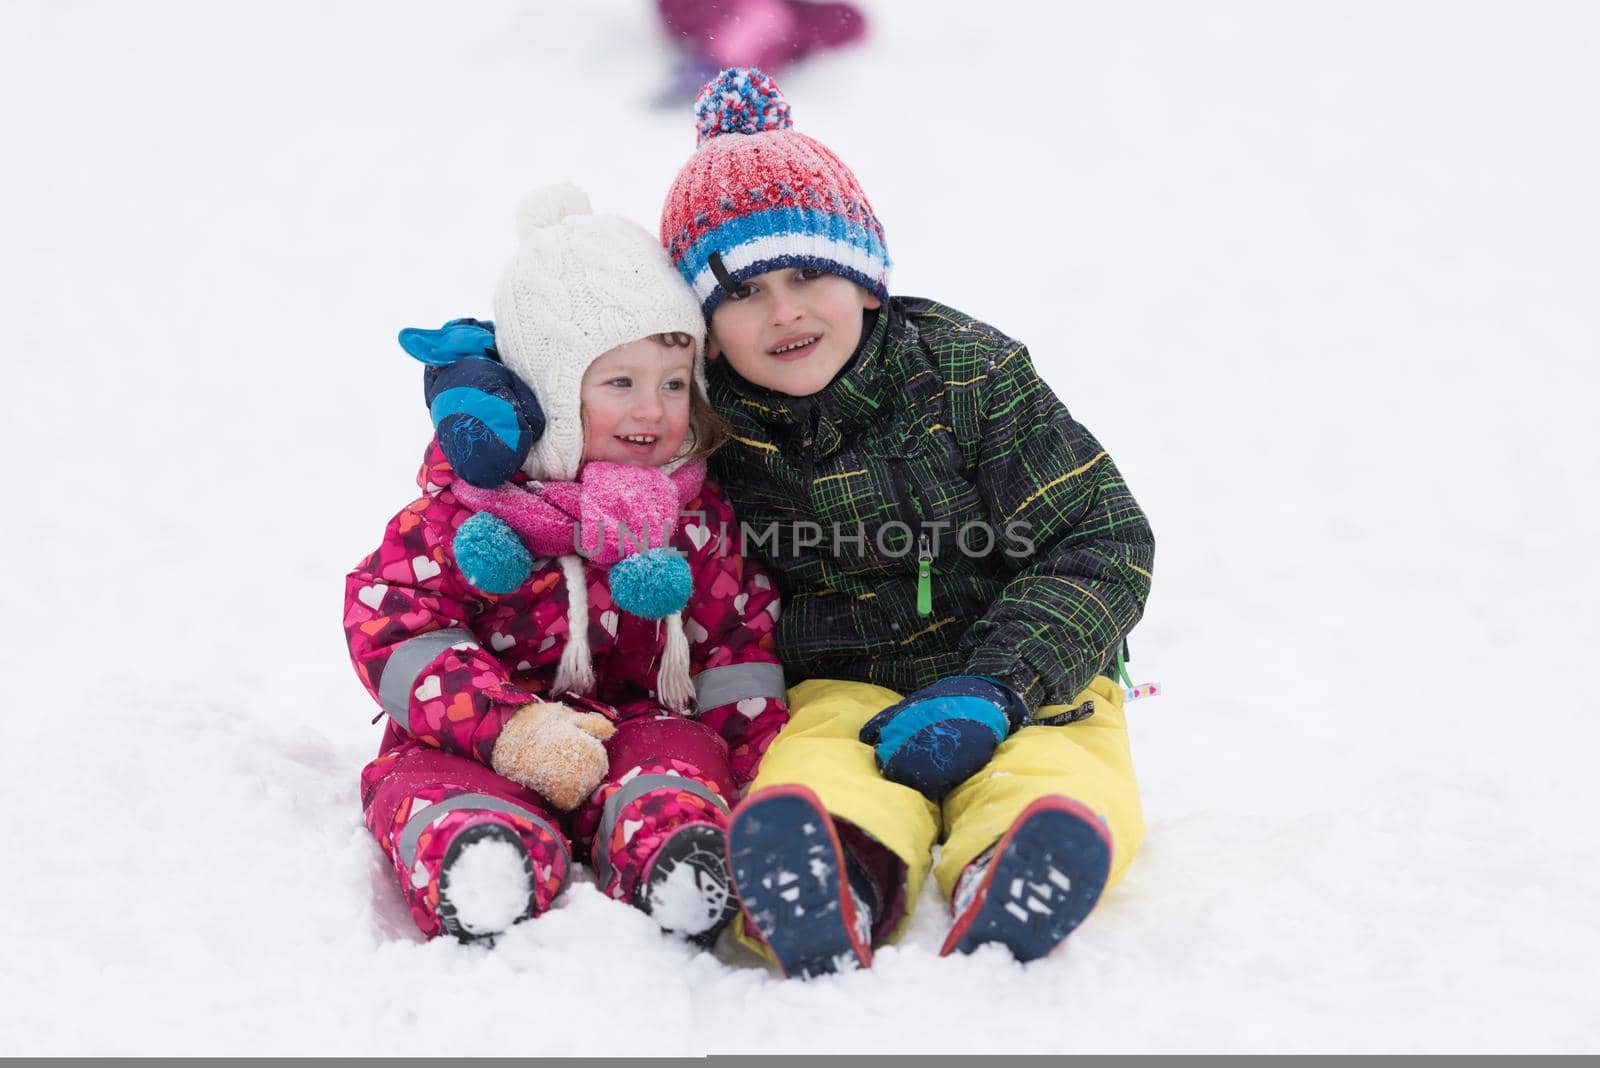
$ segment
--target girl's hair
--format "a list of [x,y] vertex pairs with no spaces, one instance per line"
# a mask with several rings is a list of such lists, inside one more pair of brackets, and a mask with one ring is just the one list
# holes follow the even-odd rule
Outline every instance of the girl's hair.
[[[731,428],[727,421],[713,409],[697,384],[691,379],[689,423],[685,444],[688,451],[682,454],[683,459],[707,459],[731,438]],[[670,347],[693,347],[695,341],[690,335],[678,332],[653,335],[651,339]]]

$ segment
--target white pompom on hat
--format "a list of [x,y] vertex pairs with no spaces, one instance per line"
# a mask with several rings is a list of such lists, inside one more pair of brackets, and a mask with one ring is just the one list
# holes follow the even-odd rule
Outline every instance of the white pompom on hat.
[[698,301],[657,240],[641,226],[620,216],[593,214],[587,194],[568,182],[538,190],[525,200],[516,217],[520,248],[501,279],[495,298],[496,342],[503,362],[535,392],[546,417],[545,431],[522,465],[533,479],[573,481],[582,462],[581,380],[592,361],[609,350],[656,334],[680,332],[695,338],[695,379],[704,397],[705,324]]

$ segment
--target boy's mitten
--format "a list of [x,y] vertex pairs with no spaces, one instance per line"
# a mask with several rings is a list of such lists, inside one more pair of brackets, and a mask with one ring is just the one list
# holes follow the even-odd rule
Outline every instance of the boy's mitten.
[[595,713],[579,712],[559,703],[537,702],[524,706],[504,725],[492,753],[491,764],[495,772],[541,794],[551,804],[564,812],[577,808],[603,780],[608,769],[608,756],[602,743],[616,731],[609,719]]
[[874,747],[877,764],[885,777],[916,789],[935,802],[983,767],[1013,728],[1026,722],[1030,713],[1022,700],[997,681],[984,676],[960,675],[946,678],[913,693],[874,716],[860,731],[859,740]]
[[510,480],[545,430],[545,417],[535,395],[500,359],[494,345],[493,323],[471,319],[456,319],[436,331],[411,328],[400,331],[399,340],[404,351],[428,366],[424,376],[425,396],[441,447],[457,476],[474,486],[491,487]]

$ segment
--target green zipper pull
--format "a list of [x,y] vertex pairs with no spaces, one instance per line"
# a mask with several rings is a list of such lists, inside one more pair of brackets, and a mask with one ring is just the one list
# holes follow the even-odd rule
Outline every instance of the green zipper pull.
[[917,611],[920,616],[930,616],[932,609],[931,582],[931,573],[932,555],[927,534],[922,534],[919,543],[917,601]]

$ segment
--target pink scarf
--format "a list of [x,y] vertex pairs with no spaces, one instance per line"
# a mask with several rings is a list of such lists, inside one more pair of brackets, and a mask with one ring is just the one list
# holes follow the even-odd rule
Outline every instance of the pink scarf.
[[490,489],[475,487],[459,479],[449,488],[468,507],[495,515],[516,530],[535,556],[557,556],[576,552],[597,563],[610,565],[642,549],[668,546],[677,528],[682,507],[700,493],[706,475],[703,461],[687,461],[669,476],[659,468],[597,461],[583,465],[575,482],[509,483]]

